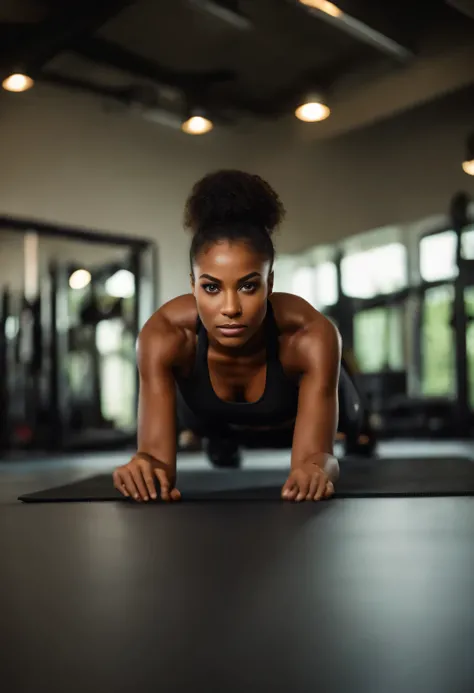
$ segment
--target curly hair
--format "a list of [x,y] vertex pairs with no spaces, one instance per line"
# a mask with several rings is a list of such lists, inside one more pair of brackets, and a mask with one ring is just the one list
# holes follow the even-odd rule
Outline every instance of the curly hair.
[[194,234],[190,250],[190,261],[191,269],[197,256],[205,248],[221,240],[235,241],[242,240],[249,244],[256,252],[269,259],[273,266],[275,252],[271,236],[284,219],[285,209],[278,195],[269,184],[257,175],[235,170],[221,170],[207,175],[195,184],[185,205],[184,226]]

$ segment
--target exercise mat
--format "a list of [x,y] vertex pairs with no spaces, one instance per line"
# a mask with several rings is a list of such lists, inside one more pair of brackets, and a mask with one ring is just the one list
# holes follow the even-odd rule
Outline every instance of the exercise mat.
[[[341,475],[336,487],[336,498],[353,497],[444,496],[474,495],[474,461],[464,458],[366,459],[347,458],[340,461]],[[262,500],[275,501],[280,500],[282,486],[288,476],[288,469],[252,469],[232,470],[212,469],[199,472],[178,472],[178,487],[182,493],[183,502],[214,501],[241,501]],[[135,502],[124,498],[113,486],[111,474],[102,474],[63,486],[20,496],[19,500],[26,502],[112,501]]]

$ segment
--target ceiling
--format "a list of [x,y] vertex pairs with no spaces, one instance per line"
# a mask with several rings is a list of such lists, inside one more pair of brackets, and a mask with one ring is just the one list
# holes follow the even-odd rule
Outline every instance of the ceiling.
[[[309,89],[321,90],[328,97],[350,88],[359,90],[372,82],[416,67],[421,60],[434,59],[473,41],[474,15],[469,16],[470,0],[432,0],[428,3],[410,0],[334,0],[343,13],[340,19],[307,7],[295,0],[44,0],[0,0],[0,70],[2,78],[12,71],[28,71],[37,81],[55,85],[59,89],[83,91],[153,113],[181,121],[191,107],[205,108],[217,123],[235,123],[247,118],[274,119],[293,112],[301,96]],[[444,72],[440,68],[439,91],[443,91]]]

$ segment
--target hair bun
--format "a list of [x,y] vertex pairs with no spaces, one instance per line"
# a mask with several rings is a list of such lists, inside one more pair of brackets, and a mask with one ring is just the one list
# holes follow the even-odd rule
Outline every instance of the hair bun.
[[257,175],[250,174],[236,170],[221,170],[207,175],[195,184],[186,204],[184,221],[185,227],[194,233],[213,228],[231,225],[247,225],[257,227],[271,235],[281,222],[285,214],[284,208],[278,196],[268,183]]

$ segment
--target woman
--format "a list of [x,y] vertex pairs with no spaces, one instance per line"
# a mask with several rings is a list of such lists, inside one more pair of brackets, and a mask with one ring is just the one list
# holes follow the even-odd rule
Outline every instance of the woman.
[[220,171],[208,175],[196,184],[186,204],[185,226],[193,232],[190,259],[192,293],[175,298],[161,307],[142,328],[138,343],[138,364],[140,379],[138,422],[138,452],[129,463],[113,471],[114,485],[124,495],[140,502],[157,498],[156,481],[163,501],[177,501],[182,496],[176,486],[177,410],[191,416],[198,434],[221,439],[243,438],[258,431],[273,435],[288,431],[292,437],[291,466],[288,478],[282,489],[282,498],[292,501],[318,500],[332,496],[339,473],[338,461],[332,454],[338,419],[338,389],[341,355],[341,339],[334,325],[301,297],[284,293],[273,293],[273,265],[275,253],[271,235],[281,222],[285,212],[281,201],[271,187],[259,177],[238,171]]

